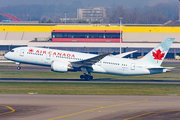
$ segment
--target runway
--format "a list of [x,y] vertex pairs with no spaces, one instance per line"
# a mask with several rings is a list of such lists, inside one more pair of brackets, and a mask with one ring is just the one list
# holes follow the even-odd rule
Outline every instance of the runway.
[[107,79],[97,79],[89,80],[73,79],[46,79],[30,78],[0,78],[0,82],[64,82],[79,83],[141,83],[156,84],[180,84],[180,80],[117,80],[109,79],[111,80]]
[[0,69],[0,71],[37,71],[48,72],[52,72],[50,67],[40,66],[33,65],[29,65],[25,64],[21,65],[21,70],[17,70],[17,65],[15,64],[0,64],[0,66],[10,67],[5,69]]
[[37,94],[33,95],[23,94],[0,94],[0,116],[1,120],[153,120],[174,120],[180,118],[180,106],[179,102],[180,96],[138,96],[116,95],[41,95]]
[[[10,82],[71,82],[88,83],[144,83],[161,84],[180,84],[180,80],[121,80],[105,79],[97,79],[89,80],[73,79],[45,79],[29,78],[0,78],[0,81],[7,82],[7,81]],[[20,70],[18,70],[16,69],[17,65],[15,64],[0,64],[0,66],[5,66],[10,68],[2,69],[0,69],[0,71],[37,71],[48,72],[52,72],[50,68],[50,67],[41,66],[31,65],[23,64],[21,65],[22,69]],[[176,61],[174,62],[166,62],[163,64],[167,64],[172,63],[170,64],[176,63],[176,64],[180,62]],[[180,69],[173,69],[172,72],[180,72]]]

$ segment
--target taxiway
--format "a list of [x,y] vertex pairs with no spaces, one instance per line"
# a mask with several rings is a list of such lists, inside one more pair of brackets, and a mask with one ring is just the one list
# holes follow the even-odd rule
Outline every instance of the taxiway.
[[153,120],[172,120],[179,119],[180,113],[180,106],[179,102],[180,96],[138,96],[116,95],[49,95],[31,94],[33,95],[25,94],[0,94],[0,116],[1,120]]

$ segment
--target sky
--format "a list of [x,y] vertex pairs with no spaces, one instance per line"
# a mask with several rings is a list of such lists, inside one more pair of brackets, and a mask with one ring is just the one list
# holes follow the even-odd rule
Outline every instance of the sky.
[[43,4],[41,5],[50,4],[55,4],[59,3],[61,4],[70,5],[74,3],[81,4],[84,8],[91,7],[104,7],[117,6],[122,5],[128,7],[134,7],[151,6],[156,5],[156,4],[164,2],[177,2],[178,5],[179,0],[0,0],[0,7],[4,7],[9,5],[10,6],[22,5],[27,4],[25,5],[36,4]]

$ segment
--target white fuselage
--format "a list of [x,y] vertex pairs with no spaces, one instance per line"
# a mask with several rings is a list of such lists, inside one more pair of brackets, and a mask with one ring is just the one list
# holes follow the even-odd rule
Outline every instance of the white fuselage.
[[[8,59],[16,62],[23,63],[38,65],[47,66],[51,66],[52,61],[59,61],[68,62],[69,64],[72,62],[85,60],[94,57],[98,55],[83,53],[75,52],[60,50],[49,49],[45,48],[25,47],[18,47],[20,48],[15,48],[13,52],[9,52],[4,56]],[[155,65],[153,65],[146,62],[147,61],[129,59],[112,56],[106,56],[97,63],[96,63],[93,65],[92,66],[93,70],[89,72],[100,73],[110,74],[117,75],[144,75],[160,73],[166,72],[165,70],[161,69],[156,69],[150,70],[146,68],[151,67],[158,67]]]

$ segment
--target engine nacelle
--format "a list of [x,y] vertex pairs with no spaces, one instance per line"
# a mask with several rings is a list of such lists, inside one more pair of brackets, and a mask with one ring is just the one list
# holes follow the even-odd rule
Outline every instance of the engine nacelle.
[[64,73],[68,72],[68,65],[69,63],[61,61],[52,61],[51,66],[51,70],[55,72],[60,72]]

